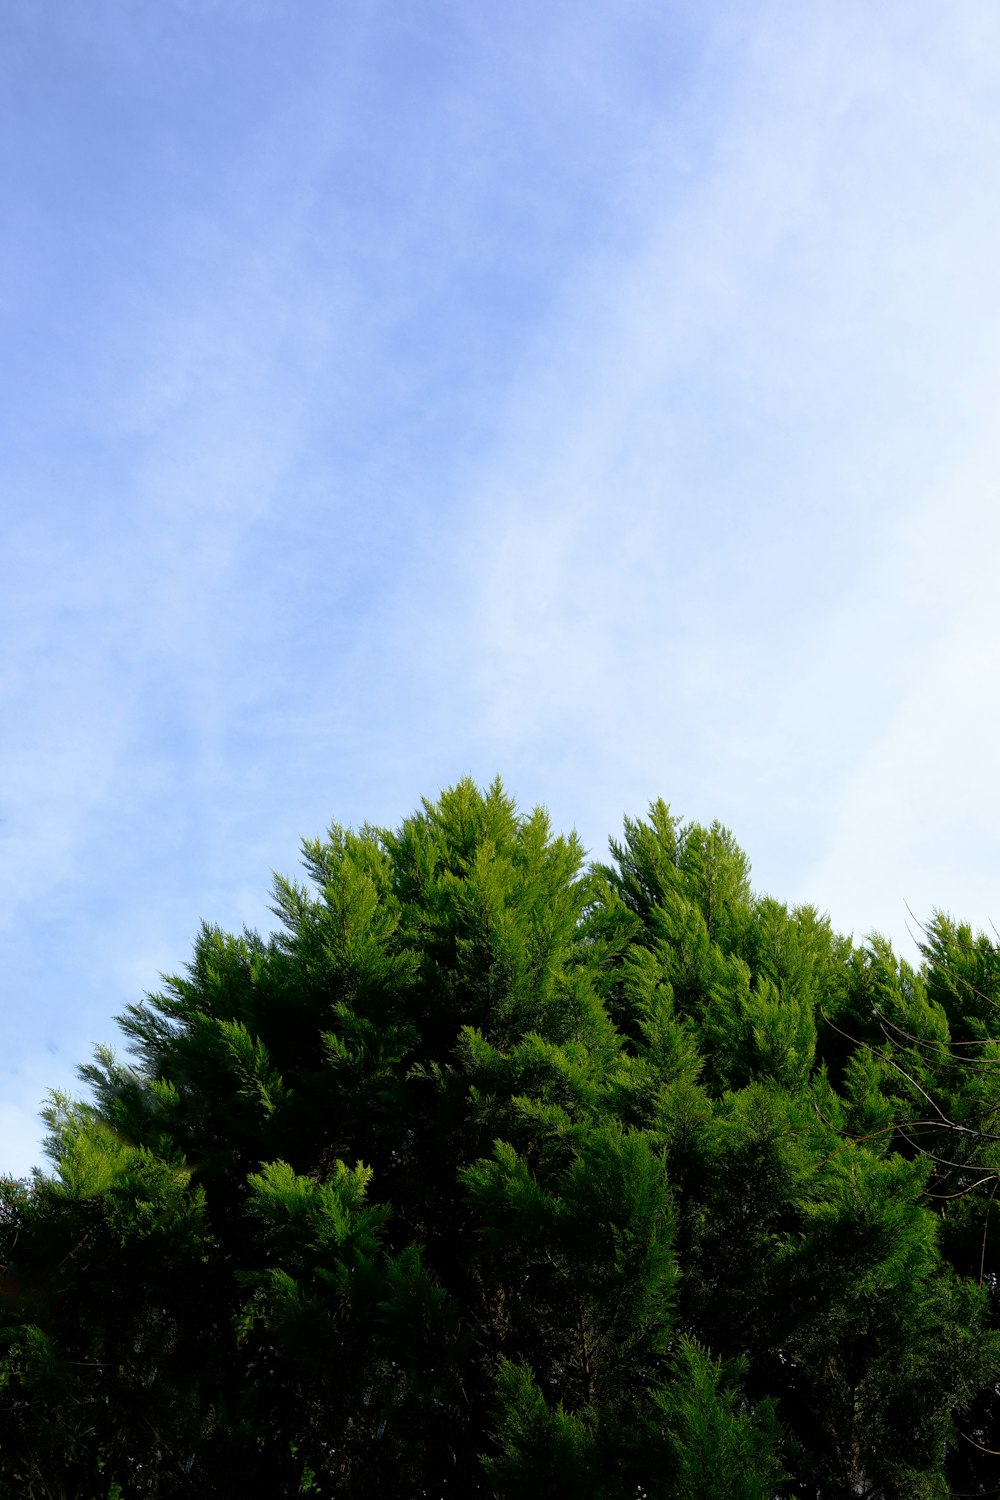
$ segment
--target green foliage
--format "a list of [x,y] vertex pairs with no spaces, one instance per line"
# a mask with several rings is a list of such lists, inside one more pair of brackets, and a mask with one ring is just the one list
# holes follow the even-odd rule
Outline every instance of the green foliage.
[[503,1359],[500,1366],[497,1382],[497,1405],[494,1417],[499,1457],[484,1457],[483,1465],[496,1495],[545,1500],[549,1497],[592,1496],[600,1494],[595,1438],[588,1421],[589,1413],[578,1415],[567,1412],[560,1401],[553,1407],[547,1403],[528,1365]]
[[745,1361],[733,1361],[726,1367],[690,1337],[682,1339],[671,1369],[671,1382],[656,1394],[656,1405],[662,1417],[666,1452],[666,1481],[653,1491],[682,1500],[772,1500],[786,1478],[779,1459],[782,1436],[771,1399],[750,1410],[742,1394],[742,1381],[746,1371]]
[[484,791],[464,780],[393,830],[337,827],[303,847],[308,884],[276,880],[274,936],[201,928],[189,966],[121,1017],[128,1058],[101,1049],[83,1069],[87,1102],[54,1096],[47,1112],[52,1175],[0,1185],[0,1490],[31,1497],[297,1496],[512,1496],[769,1500],[856,1495],[885,1500],[990,1492],[1000,1434],[1000,957],[993,942],[938,914],[927,929],[920,971],[900,962],[881,938],[856,949],[815,912],[753,893],[747,859],[724,827],[682,823],[662,801],[626,826],[607,863],[584,870],[578,839],[555,836],[542,809],[523,816],[498,781]]

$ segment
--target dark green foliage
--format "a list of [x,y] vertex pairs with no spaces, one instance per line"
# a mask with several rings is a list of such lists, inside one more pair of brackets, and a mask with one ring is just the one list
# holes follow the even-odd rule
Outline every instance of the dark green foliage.
[[778,1457],[782,1436],[772,1400],[761,1401],[750,1411],[742,1394],[747,1362],[734,1360],[725,1368],[692,1338],[683,1337],[673,1362],[670,1380],[655,1397],[665,1449],[663,1479],[651,1479],[650,1494],[668,1495],[676,1500],[768,1500],[781,1491],[785,1478]]
[[102,1051],[82,1070],[91,1102],[54,1099],[48,1117],[53,1176],[3,1185],[0,1201],[0,1491],[39,1500],[222,1495],[762,1500],[845,1496],[895,1500],[995,1492],[999,1372],[1000,958],[993,943],[938,915],[928,928],[920,972],[898,961],[882,939],[855,949],[809,907],[791,909],[750,889],[748,861],[726,828],[683,824],[661,801],[626,827],[609,864],[584,869],[577,838],[554,838],[543,811],[521,816],[498,782],[484,792],[464,781],[393,830],[338,828],[304,847],[309,886],[277,880],[274,937],[201,929],[189,968],[121,1017],[129,1060]]

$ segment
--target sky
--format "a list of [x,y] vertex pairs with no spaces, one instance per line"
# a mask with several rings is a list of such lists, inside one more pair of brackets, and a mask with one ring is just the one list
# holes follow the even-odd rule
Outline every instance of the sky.
[[114,1016],[187,962],[200,921],[269,931],[272,873],[297,874],[301,838],[366,821],[392,826],[463,775],[502,780],[524,810],[543,802],[557,831],[576,827],[592,857],[660,795],[685,819],[726,823],[750,856],[756,889],[827,912],[838,931],[886,934],[909,959],[918,923],[940,908],[989,931],[1000,921],[1000,804],[994,748],[1000,729],[1000,13],[993,0],[591,0],[86,0],[5,0],[0,12],[0,1051],[0,1171],[20,1175],[41,1161],[39,1108],[50,1088],[70,1089],[95,1043],[117,1043]]

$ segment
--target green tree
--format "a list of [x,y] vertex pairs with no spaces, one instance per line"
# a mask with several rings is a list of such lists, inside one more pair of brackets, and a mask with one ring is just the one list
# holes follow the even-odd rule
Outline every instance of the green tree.
[[82,1070],[86,1100],[53,1099],[48,1115],[53,1171],[0,1192],[0,1490],[31,1498],[200,1496],[253,1490],[279,1496],[531,1496],[695,1500],[854,1496],[883,1500],[990,1492],[997,1446],[1000,957],[990,940],[937,916],[916,972],[879,939],[856,949],[810,907],[791,909],[751,890],[748,860],[725,828],[682,823],[662,801],[626,825],[607,862],[586,868],[577,838],[555,836],[542,809],[523,815],[498,782],[483,790],[463,780],[394,829],[337,827],[304,845],[305,882],[276,881],[273,936],[201,928],[188,967],[123,1014],[124,1058],[102,1049]]

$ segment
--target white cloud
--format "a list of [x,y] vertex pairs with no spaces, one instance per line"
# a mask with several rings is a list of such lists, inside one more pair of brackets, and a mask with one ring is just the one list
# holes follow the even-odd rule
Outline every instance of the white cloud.
[[[758,4],[684,22],[639,3],[578,13],[513,6],[500,21],[440,8],[429,33],[393,9],[256,32],[215,81],[217,6],[190,11],[204,56],[171,21],[158,21],[179,79],[140,78],[141,39],[117,11],[98,141],[142,143],[113,157],[130,190],[71,199],[73,256],[53,234],[49,262],[14,264],[38,329],[9,388],[8,490],[23,502],[0,555],[5,737],[0,755],[0,923],[18,958],[55,942],[76,960],[78,991],[60,965],[14,979],[20,1007],[73,1050],[164,967],[178,967],[201,914],[234,925],[272,867],[293,867],[297,840],[337,818],[394,820],[445,780],[500,771],[521,801],[547,800],[558,826],[576,822],[591,850],[660,792],[684,815],[730,821],[767,889],[828,905],[840,926],[900,928],[904,902],[989,908],[998,822],[988,749],[995,736],[995,417],[1000,310],[994,288],[1000,224],[1000,20],[991,4]],[[67,183],[36,173],[19,190],[42,222],[63,223]],[[92,147],[76,93],[56,137],[81,167]],[[10,1020],[11,1045],[34,1055],[27,1022]]]
[[[520,755],[569,760],[582,799],[594,799],[594,782],[680,797],[689,812],[746,821],[764,839],[763,876],[779,878],[793,841],[799,896],[830,901],[852,923],[861,902],[844,902],[852,858],[866,866],[855,882],[896,937],[901,937],[905,878],[925,840],[921,806],[928,797],[1000,831],[989,764],[954,744],[955,729],[919,727],[947,679],[976,704],[982,745],[999,727],[990,695],[972,688],[992,662],[997,620],[990,604],[1000,312],[995,290],[1000,69],[981,36],[997,23],[987,7],[967,6],[955,20],[934,7],[764,9],[737,40],[736,86],[717,128],[711,168],[685,190],[672,171],[676,141],[646,165],[647,210],[631,254],[589,266],[572,281],[519,377],[478,485],[467,549],[480,601],[470,633],[484,738]],[[947,793],[947,765],[963,766],[963,813]],[[927,869],[950,887],[946,863]],[[892,815],[872,819],[879,797]],[[901,754],[908,736],[924,748]]]

